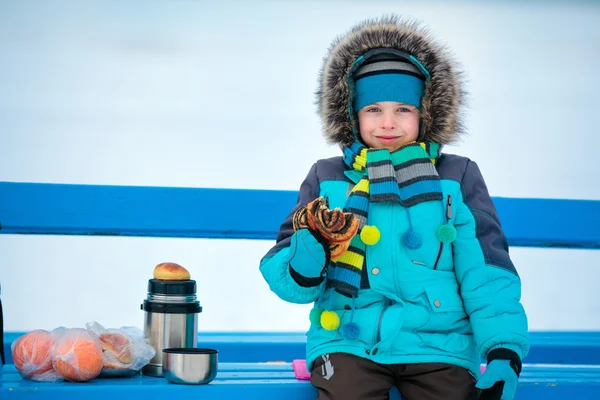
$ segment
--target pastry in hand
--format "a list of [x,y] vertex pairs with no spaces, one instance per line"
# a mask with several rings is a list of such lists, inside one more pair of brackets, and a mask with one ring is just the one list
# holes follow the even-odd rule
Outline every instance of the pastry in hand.
[[358,230],[358,219],[351,213],[345,213],[339,207],[332,210],[329,209],[328,201],[321,196],[307,205],[307,217],[308,223],[311,228],[320,232],[327,242],[332,243],[343,243],[352,239]]
[[325,198],[319,197],[311,202],[305,207],[300,208],[294,215],[292,221],[294,230],[307,229],[320,234],[326,242],[330,244],[331,259],[335,259],[345,252],[348,248],[351,240],[358,231],[359,220],[351,213],[344,212],[339,208],[330,211],[328,202]]
[[178,264],[170,262],[164,262],[156,266],[153,273],[154,279],[166,281],[185,281],[190,280],[190,274],[185,268]]

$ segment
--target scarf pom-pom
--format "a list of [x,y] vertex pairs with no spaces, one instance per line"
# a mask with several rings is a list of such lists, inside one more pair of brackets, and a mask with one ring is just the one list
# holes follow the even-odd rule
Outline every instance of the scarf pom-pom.
[[344,339],[349,340],[355,340],[358,336],[360,332],[360,329],[357,323],[352,322],[347,324],[343,325],[342,330],[342,335]]
[[367,245],[373,245],[377,243],[379,241],[380,237],[380,232],[376,226],[364,226],[361,231],[360,233],[360,237],[363,242]]
[[420,234],[413,229],[411,227],[408,231],[403,234],[402,239],[403,245],[407,248],[411,250],[415,250],[420,248],[422,245],[422,238]]
[[320,325],[321,316],[324,311],[322,308],[316,307],[310,311],[309,318],[311,324],[316,326]]
[[457,232],[455,227],[451,225],[447,224],[440,226],[437,232],[438,239],[443,243],[449,243],[453,242],[456,238],[457,236]]
[[340,319],[337,313],[336,313],[332,311],[324,311],[321,315],[320,319],[321,325],[323,328],[330,331],[335,330],[339,327],[340,323]]

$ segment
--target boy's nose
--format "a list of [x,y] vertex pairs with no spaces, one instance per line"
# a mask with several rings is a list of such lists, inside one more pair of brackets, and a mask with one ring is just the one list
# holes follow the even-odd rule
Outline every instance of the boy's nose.
[[386,113],[384,113],[382,117],[381,124],[381,128],[384,129],[394,129],[396,128],[396,124],[392,114]]

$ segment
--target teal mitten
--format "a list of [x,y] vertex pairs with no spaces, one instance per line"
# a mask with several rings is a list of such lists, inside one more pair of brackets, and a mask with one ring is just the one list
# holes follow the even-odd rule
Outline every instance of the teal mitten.
[[310,280],[319,280],[312,283],[319,284],[323,279],[322,274],[325,268],[329,263],[329,245],[325,243],[322,238],[317,238],[318,233],[312,233],[307,229],[301,229],[292,234],[289,252],[289,262],[292,275],[299,274],[307,284],[306,279]]
[[476,387],[482,390],[480,400],[513,400],[517,389],[518,379],[521,369],[521,362],[520,358],[514,351],[502,348],[491,350],[488,356],[488,364],[486,370],[477,383]]

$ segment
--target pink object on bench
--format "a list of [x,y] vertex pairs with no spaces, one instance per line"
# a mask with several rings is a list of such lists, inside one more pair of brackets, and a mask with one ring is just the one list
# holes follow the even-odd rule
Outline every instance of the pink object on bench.
[[306,360],[292,360],[292,365],[295,375],[298,380],[310,380],[311,375],[307,369],[306,364]]

